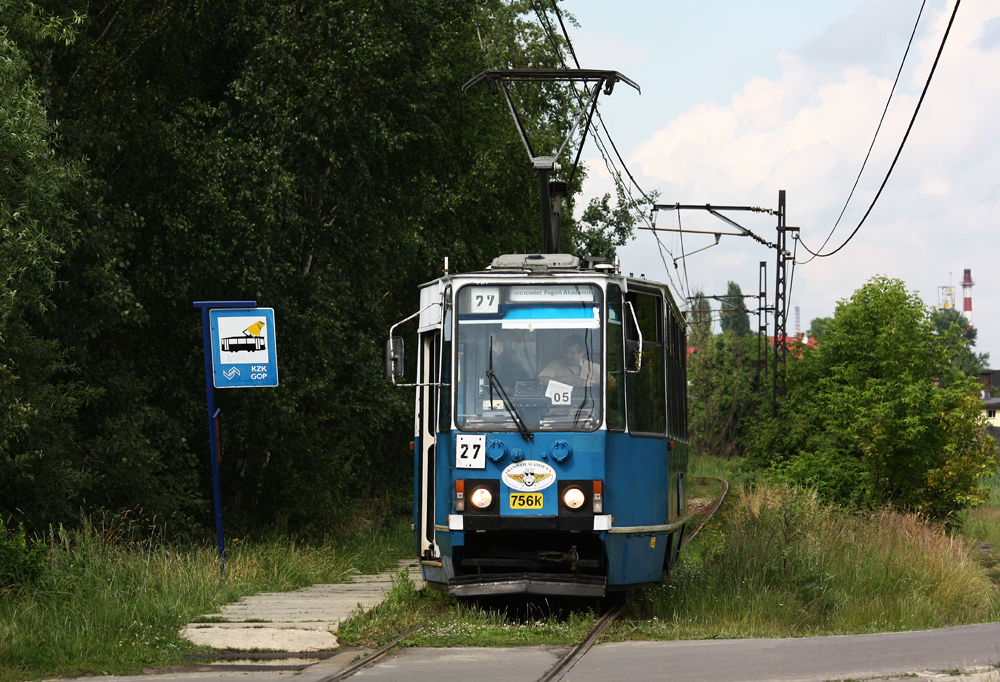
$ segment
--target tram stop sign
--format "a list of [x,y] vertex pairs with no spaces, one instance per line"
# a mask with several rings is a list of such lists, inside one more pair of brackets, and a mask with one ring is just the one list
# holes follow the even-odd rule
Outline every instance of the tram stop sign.
[[209,310],[213,366],[213,382],[215,388],[273,387],[278,385],[274,321],[274,312],[272,308],[226,308]]

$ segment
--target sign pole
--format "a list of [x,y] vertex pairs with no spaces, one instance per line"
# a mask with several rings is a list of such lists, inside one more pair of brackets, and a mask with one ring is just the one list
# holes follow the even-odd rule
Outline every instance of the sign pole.
[[216,431],[216,412],[214,394],[213,369],[213,358],[211,338],[211,327],[209,319],[209,310],[213,308],[256,308],[256,301],[195,301],[193,307],[201,309],[203,332],[204,355],[208,420],[209,429],[216,531],[219,559],[220,577],[225,575],[226,564],[222,517],[221,490],[219,470],[218,442]]

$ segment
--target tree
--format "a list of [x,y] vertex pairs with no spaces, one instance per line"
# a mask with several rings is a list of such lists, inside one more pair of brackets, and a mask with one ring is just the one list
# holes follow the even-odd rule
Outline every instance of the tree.
[[601,257],[610,262],[614,261],[617,248],[624,245],[633,235],[635,225],[640,221],[639,215],[656,201],[659,192],[651,192],[648,198],[634,199],[626,195],[620,183],[616,186],[617,202],[613,208],[610,204],[610,194],[605,194],[600,199],[592,198],[579,220],[575,224],[571,223],[569,237],[574,253]]
[[689,342],[697,349],[707,344],[712,336],[712,306],[710,300],[699,290],[690,300],[691,304],[688,321],[690,326]]
[[996,443],[985,434],[975,379],[963,376],[953,363],[957,332],[952,328],[939,335],[918,294],[908,292],[901,281],[877,276],[839,305],[818,347],[802,347],[802,357],[788,363],[788,393],[776,420],[759,419],[760,426],[747,437],[751,465],[778,479],[815,487],[827,500],[871,506],[890,504],[942,518],[958,508],[982,503],[989,492],[978,483],[978,477],[1000,466]]
[[981,371],[987,369],[989,364],[989,353],[975,353],[972,349],[976,343],[978,332],[957,309],[952,308],[943,310],[933,310],[932,319],[938,334],[952,339],[954,355],[953,362],[965,375],[978,378]]
[[[757,378],[757,338],[749,335],[739,336],[732,331],[708,337],[689,358],[689,426],[692,443],[700,454],[729,458],[744,454],[743,442],[748,419],[754,415],[759,401]],[[770,376],[765,370],[762,375],[765,379]]]
[[822,317],[818,318],[814,318],[811,322],[810,327],[807,333],[807,338],[812,338],[819,340],[822,338],[830,327],[833,321],[833,317]]
[[[106,487],[108,475],[120,470],[122,481],[148,481],[156,472],[142,464],[152,450],[132,426],[140,417],[129,404],[129,418],[107,406],[122,399],[123,382],[105,381],[107,369],[114,378],[114,340],[140,312],[122,275],[120,250],[114,239],[114,224],[121,216],[101,203],[100,191],[83,160],[60,155],[55,124],[49,120],[47,83],[39,76],[52,65],[52,56],[66,49],[76,39],[83,20],[79,15],[53,16],[27,1],[0,4],[0,109],[0,126],[5,131],[0,141],[0,294],[3,315],[0,321],[0,481],[0,512],[24,517],[38,529],[76,516],[85,494]],[[105,343],[107,362],[92,362],[87,347]],[[150,489],[160,494],[171,486],[161,478]]]
[[[430,0],[188,3],[177,0],[93,0],[72,45],[29,46],[31,58],[18,62],[20,82],[37,79],[53,122],[39,140],[59,139],[60,177],[84,177],[77,189],[88,200],[58,204],[36,224],[68,225],[58,211],[76,205],[77,248],[60,255],[57,273],[39,270],[44,286],[63,277],[70,285],[49,292],[59,312],[44,319],[49,366],[31,386],[53,392],[73,388],[69,366],[74,362],[95,390],[50,400],[53,415],[80,433],[75,486],[50,497],[67,502],[45,520],[70,521],[80,507],[141,508],[152,514],[198,514],[210,498],[200,321],[191,306],[193,300],[253,299],[276,309],[282,386],[272,391],[220,392],[224,434],[223,481],[229,523],[256,524],[283,518],[295,529],[323,529],[366,508],[384,516],[407,507],[413,393],[391,388],[382,380],[381,346],[389,326],[417,308],[417,285],[438,275],[445,255],[455,270],[480,269],[499,253],[538,250],[541,243],[537,175],[529,169],[502,98],[485,89],[463,96],[459,86],[478,71],[506,66],[552,68],[559,62],[525,2]],[[512,92],[539,149],[549,149],[569,131],[571,98],[564,88],[525,86]],[[72,15],[67,0],[45,0],[43,16]],[[42,147],[30,158],[50,161],[52,149]]]
[[720,323],[723,333],[731,333],[737,336],[746,336],[750,334],[750,325],[749,316],[745,308],[744,301],[740,286],[736,282],[728,281],[727,294],[720,307]]

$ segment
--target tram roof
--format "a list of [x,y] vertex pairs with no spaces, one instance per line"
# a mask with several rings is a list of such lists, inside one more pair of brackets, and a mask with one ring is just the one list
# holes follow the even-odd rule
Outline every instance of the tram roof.
[[473,279],[494,278],[508,280],[539,277],[594,278],[618,281],[627,290],[637,287],[649,286],[659,289],[663,292],[678,316],[683,317],[668,285],[641,277],[627,276],[618,271],[618,267],[598,257],[579,257],[567,254],[506,254],[496,257],[485,270],[456,273],[446,273],[444,277],[424,284],[420,288],[425,291],[429,287],[434,290],[452,280],[459,279],[464,280]]

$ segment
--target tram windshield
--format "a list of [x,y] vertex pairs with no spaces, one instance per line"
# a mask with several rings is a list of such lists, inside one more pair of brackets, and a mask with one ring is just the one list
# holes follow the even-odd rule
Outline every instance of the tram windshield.
[[[456,419],[459,429],[482,431],[517,431],[510,407],[517,413],[530,431],[590,431],[600,427],[603,383],[608,379],[601,370],[601,290],[593,284],[468,285],[459,290],[457,298],[458,325],[456,351],[457,371],[455,378]],[[492,383],[487,373],[491,368],[495,379]]]

